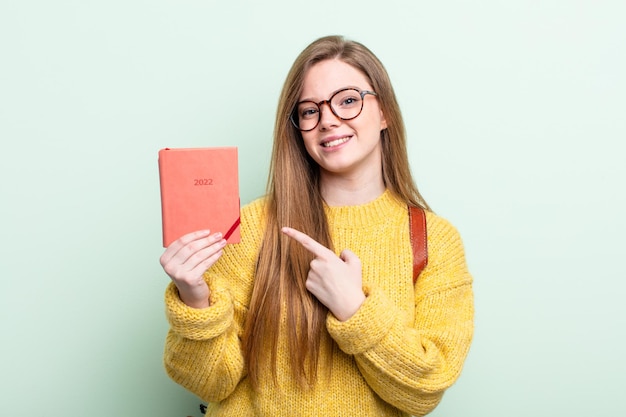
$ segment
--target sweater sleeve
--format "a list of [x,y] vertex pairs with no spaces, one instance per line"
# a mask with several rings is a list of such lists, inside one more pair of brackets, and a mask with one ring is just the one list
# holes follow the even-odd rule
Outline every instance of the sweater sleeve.
[[203,275],[210,289],[210,307],[202,309],[194,309],[181,302],[177,289],[173,283],[168,286],[165,295],[166,316],[170,325],[165,345],[164,362],[166,371],[173,380],[206,401],[219,402],[230,395],[245,374],[245,369],[241,343],[243,319],[247,310],[247,295],[252,283],[260,232],[259,221],[260,205],[252,203],[251,207],[242,209],[241,218],[241,243],[226,246],[223,256]]
[[448,222],[429,213],[428,220],[428,245],[429,263],[420,276],[415,289],[414,320],[409,319],[408,314],[393,304],[382,289],[374,286],[364,288],[367,298],[355,315],[345,322],[340,322],[330,314],[327,320],[328,331],[344,352],[353,355],[363,376],[371,388],[384,400],[394,406],[413,415],[422,416],[433,410],[440,401],[446,389],[454,383],[460,374],[473,336],[473,305],[472,278],[467,269],[462,242],[456,229]]
[[227,291],[211,286],[211,307],[204,309],[193,309],[183,304],[174,285],[170,284],[166,293],[166,307],[170,328],[166,340],[164,362],[167,373],[176,382],[206,401],[219,401],[229,395],[242,377],[244,372],[244,363],[239,341],[237,325],[233,319],[234,308],[232,299]]

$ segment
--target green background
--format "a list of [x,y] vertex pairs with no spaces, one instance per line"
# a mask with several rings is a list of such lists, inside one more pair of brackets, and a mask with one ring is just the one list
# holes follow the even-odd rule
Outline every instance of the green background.
[[269,2],[132,0],[86,1],[1,0],[0,7],[0,266],[2,285],[0,292],[0,416],[200,416],[197,399],[167,379],[161,361],[166,326],[162,298],[168,280],[157,262],[162,252],[157,157],[160,147],[239,146],[241,199],[244,204],[264,193],[278,93],[291,63],[302,48],[319,36],[338,33],[363,42],[381,58],[390,73],[406,120],[413,173],[423,194],[436,211],[453,222],[463,235],[476,292],[476,336],[464,373],[432,416],[591,416],[625,415],[626,407],[621,394],[626,383],[625,336],[626,220],[624,145],[626,138],[626,2],[620,1],[531,0],[527,1],[273,1]]

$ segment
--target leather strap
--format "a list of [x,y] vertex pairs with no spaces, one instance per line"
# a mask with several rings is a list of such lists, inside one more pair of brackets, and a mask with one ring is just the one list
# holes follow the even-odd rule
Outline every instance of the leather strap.
[[424,210],[418,207],[409,206],[410,237],[413,253],[413,283],[416,283],[419,275],[428,263],[427,236],[426,217]]

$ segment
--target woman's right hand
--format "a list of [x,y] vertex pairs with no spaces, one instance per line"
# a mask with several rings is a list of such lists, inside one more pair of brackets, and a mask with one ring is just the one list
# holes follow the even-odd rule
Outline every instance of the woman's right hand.
[[204,272],[212,266],[222,255],[226,242],[221,233],[211,234],[208,229],[187,234],[175,241],[168,247],[160,258],[160,262],[164,270],[177,287],[181,300],[190,307],[197,308],[205,308],[209,306],[209,299],[210,291],[203,277]]

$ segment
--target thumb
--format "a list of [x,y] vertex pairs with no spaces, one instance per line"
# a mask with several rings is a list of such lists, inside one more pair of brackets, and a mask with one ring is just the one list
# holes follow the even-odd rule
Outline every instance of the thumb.
[[357,255],[348,249],[345,249],[341,252],[340,257],[346,264],[351,265],[359,265],[360,267],[360,260]]

